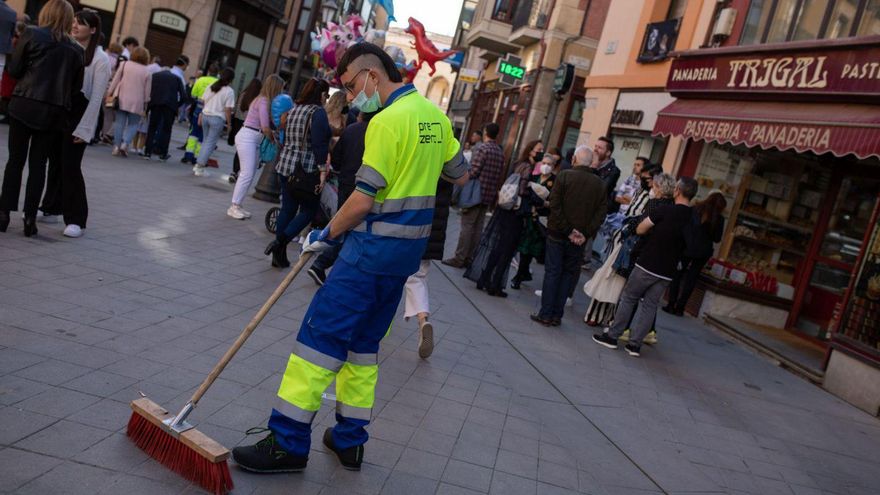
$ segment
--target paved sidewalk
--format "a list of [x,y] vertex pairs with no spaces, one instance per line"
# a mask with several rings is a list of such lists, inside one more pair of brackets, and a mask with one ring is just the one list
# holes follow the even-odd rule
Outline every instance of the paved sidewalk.
[[[345,472],[321,446],[320,435],[333,420],[331,406],[320,413],[308,469],[301,475],[255,476],[231,466],[237,494],[266,493],[534,494],[703,493],[866,494],[880,492],[880,422],[769,363],[691,319],[660,318],[660,344],[636,359],[595,346],[580,319],[586,304],[580,291],[562,327],[548,330],[527,319],[537,300],[528,289],[501,301],[479,292],[455,270],[435,264],[430,276],[437,347],[429,361],[417,358],[415,324],[399,319],[382,346],[380,379],[364,469],[359,473]],[[233,188],[219,176],[197,179],[182,164],[111,158],[107,147],[89,147],[84,164],[92,214],[83,239],[62,238],[62,225],[41,225],[38,238],[23,238],[19,214],[0,238],[0,491],[16,493],[203,493],[141,454],[124,436],[130,401],[143,393],[171,410],[181,406],[283,277],[261,252],[271,238],[261,220],[270,204],[246,199],[254,218],[241,223],[225,216]],[[265,423],[302,315],[316,288],[304,275],[287,292],[203,400],[192,417],[199,429],[229,447],[246,442],[244,430]],[[229,148],[224,144],[218,154],[223,173],[231,166]],[[456,242],[458,216],[452,214],[448,248]]]

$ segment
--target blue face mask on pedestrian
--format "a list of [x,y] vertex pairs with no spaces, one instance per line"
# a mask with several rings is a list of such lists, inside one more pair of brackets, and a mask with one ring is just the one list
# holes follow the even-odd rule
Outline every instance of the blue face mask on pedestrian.
[[363,88],[353,100],[352,99],[351,105],[359,108],[361,112],[369,113],[373,113],[377,111],[381,108],[381,100],[380,100],[377,87],[372,96],[367,97],[365,91],[367,82],[369,79],[369,72],[367,77],[365,80]]

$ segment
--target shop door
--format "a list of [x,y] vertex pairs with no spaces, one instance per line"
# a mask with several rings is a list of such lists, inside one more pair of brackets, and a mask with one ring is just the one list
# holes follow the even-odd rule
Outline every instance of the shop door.
[[150,53],[151,57],[159,56],[161,60],[161,65],[169,67],[174,65],[177,59],[182,53],[185,41],[186,35],[178,32],[150,27],[147,32],[144,46]]
[[827,341],[835,308],[842,303],[870,227],[870,222],[880,197],[880,175],[875,173],[868,176],[843,173],[837,175],[831,190],[836,192],[825,216],[812,243],[795,299],[788,326],[808,336]]

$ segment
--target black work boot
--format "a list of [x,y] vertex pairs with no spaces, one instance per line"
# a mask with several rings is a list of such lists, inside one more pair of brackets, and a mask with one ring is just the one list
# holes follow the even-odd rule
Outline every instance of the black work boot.
[[332,428],[327,428],[323,436],[323,442],[325,446],[336,454],[340,462],[345,469],[353,471],[360,471],[363,459],[364,449],[363,444],[345,449],[337,449],[333,442],[332,433]]
[[[295,456],[291,455],[277,444],[274,437],[274,433],[270,431],[268,435],[254,445],[235,447],[232,451],[232,457],[241,468],[256,473],[274,473],[297,472],[303,471],[307,466],[308,456]],[[247,434],[261,433],[269,430],[265,428],[250,429]]]

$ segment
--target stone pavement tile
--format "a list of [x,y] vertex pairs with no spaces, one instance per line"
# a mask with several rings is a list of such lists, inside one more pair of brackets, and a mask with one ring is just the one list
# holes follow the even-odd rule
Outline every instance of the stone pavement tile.
[[577,466],[569,451],[562,447],[542,441],[541,440],[539,447],[538,457],[542,460],[573,468]]
[[448,459],[447,457],[418,450],[411,448],[406,448],[403,452],[394,470],[425,477],[436,480],[440,479]]
[[[302,473],[282,473],[270,475],[261,475],[241,470],[233,469],[232,473],[234,485],[233,494],[268,495],[287,495],[291,494],[318,495],[325,486],[305,479]],[[204,490],[193,485],[182,492],[186,494],[198,495],[205,494]]]
[[22,401],[15,404],[15,407],[29,411],[58,418],[64,418],[84,409],[101,400],[100,397],[62,388],[53,387],[37,395]]
[[[574,495],[581,493],[575,490],[569,489],[546,483],[539,481],[537,485],[537,495]],[[587,493],[597,493],[596,491],[586,492]]]
[[270,409],[266,408],[257,409],[236,404],[229,404],[207,418],[206,422],[219,426],[233,430],[244,432],[250,428],[267,424],[270,413]]
[[0,405],[11,405],[37,395],[47,390],[51,387],[42,383],[15,376],[11,374],[0,377]]
[[[329,485],[331,480],[339,466],[339,462],[337,458],[334,454],[329,454],[312,450],[309,455],[309,460],[307,469],[303,472],[303,476],[306,480],[324,485]],[[368,459],[368,453],[365,453],[365,459]],[[316,445],[313,441],[313,447]]]
[[74,458],[93,445],[112,434],[108,431],[65,420],[59,422],[47,427],[24,439],[20,440],[14,444],[18,448],[63,458]]
[[90,394],[101,396],[107,396],[119,391],[137,382],[136,379],[99,370],[97,370],[63,383],[62,387]]
[[[756,488],[756,492],[765,495],[792,495],[793,491],[791,485],[785,482],[759,477],[753,477],[752,479]],[[812,488],[818,489],[816,486]]]
[[57,458],[11,448],[0,450],[0,480],[2,480],[2,491],[13,491],[18,487],[52,469],[63,461]]
[[457,374],[453,371],[448,377],[445,384],[451,386],[461,389],[476,392],[480,387],[480,379]]
[[386,405],[378,416],[395,423],[407,426],[415,427],[419,425],[425,416],[425,410],[393,402],[393,400]]
[[493,473],[492,469],[452,459],[447,465],[442,477],[442,481],[455,485],[479,491],[485,493],[489,491]]
[[537,482],[533,479],[529,479],[500,472],[495,472],[493,476],[489,493],[493,495],[535,495],[537,492]]
[[415,432],[415,428],[409,426],[401,425],[383,418],[375,418],[368,427],[368,431],[371,437],[377,438],[401,445],[407,445]]
[[329,485],[334,488],[343,490],[347,493],[352,493],[362,495],[374,495],[380,493],[391,471],[386,468],[367,464],[363,464],[360,471],[356,472],[347,470],[340,467],[336,469]]
[[470,406],[453,400],[438,397],[434,400],[428,412],[432,414],[437,414],[452,418],[460,419],[464,420],[468,415],[470,410]]
[[821,495],[830,493],[817,488],[804,487],[797,485],[789,485],[790,492],[794,495]]
[[130,333],[135,331],[148,325],[150,323],[147,323],[119,316],[113,316],[113,317],[93,323],[92,326],[120,333]]
[[543,460],[539,460],[538,469],[538,474],[537,479],[542,482],[561,487],[574,490],[578,489],[578,472],[575,468],[558,464]]
[[502,449],[515,452],[528,453],[533,454],[536,458],[539,451],[539,440],[533,439],[510,433],[505,432],[502,433],[501,446]]
[[80,366],[53,359],[49,359],[24,369],[15,372],[16,376],[52,385],[59,385],[63,383],[89,373],[92,369],[84,366]]
[[181,491],[190,484],[189,482],[176,473],[168,469],[154,459],[150,458],[124,473],[130,475],[140,478],[159,482],[170,487],[166,493],[176,493]]
[[37,478],[19,488],[16,493],[23,495],[67,494],[72,495],[94,495],[112,484],[116,474],[112,471],[88,465],[66,461]]
[[499,447],[502,431],[500,425],[493,427],[486,426],[468,421],[465,421],[459,436],[460,441],[480,443],[490,446]]
[[445,383],[438,394],[438,397],[440,397],[458,402],[469,405],[473,403],[476,392],[475,390],[469,390],[456,387]]
[[142,451],[123,433],[116,433],[109,436],[74,456],[74,460],[91,465],[118,471],[129,471],[150,458]]
[[435,480],[414,475],[407,473],[393,471],[386,481],[380,493],[387,494],[399,494],[403,495],[416,494],[433,494],[436,490],[439,483]]
[[104,399],[84,409],[78,411],[67,417],[68,420],[106,430],[111,431],[118,431],[126,426],[131,414],[131,409],[129,404],[108,399]]
[[535,451],[524,450],[516,452],[502,449],[499,450],[495,465],[495,470],[528,478],[536,479],[538,474],[538,457],[529,454]]
[[46,357],[22,351],[6,348],[0,350],[0,376],[30,367],[46,360]]
[[510,399],[506,396],[478,393],[475,398],[472,404],[474,407],[478,407],[504,414],[508,413],[510,406]]
[[91,367],[94,369],[99,369],[111,364],[115,363],[126,358],[125,355],[112,351],[90,346],[82,346],[69,351],[56,355],[57,359],[84,366]]
[[375,438],[371,438],[366,449],[364,462],[387,468],[393,468],[397,463],[405,448],[404,446],[382,440]]
[[435,432],[456,437],[460,434],[462,427],[464,423],[464,419],[460,419],[439,413],[429,412],[424,418],[420,426],[422,428]]
[[503,428],[505,422],[506,416],[502,413],[474,406],[470,410],[467,417],[468,422],[497,429]]
[[453,436],[428,430],[423,427],[415,432],[409,443],[409,447],[424,451],[433,453],[447,457],[451,455],[457,439]]
[[118,494],[135,495],[172,494],[181,492],[181,486],[179,482],[162,482],[141,477],[125,474],[116,474],[111,481],[95,493],[98,495],[114,495]]
[[429,394],[429,393],[402,388],[394,396],[391,400],[391,403],[396,403],[415,408],[420,410],[427,411],[431,406],[435,396]]
[[475,464],[490,468],[494,467],[499,448],[478,442],[466,442],[459,439],[453,451],[452,458],[473,464]]
[[107,398],[126,404],[144,395],[154,402],[164,407],[173,409],[174,405],[169,403],[180,394],[180,391],[152,383],[148,380],[143,380],[133,385],[125,388],[115,393]]
[[[155,342],[136,335],[122,334],[108,339],[96,344],[96,347],[112,350],[127,355],[135,355],[140,353],[145,350],[155,346]],[[123,363],[128,360],[122,360]]]
[[507,434],[517,435],[525,438],[536,439],[540,439],[541,427],[539,423],[512,416],[508,416],[504,424],[503,429],[504,433]]
[[488,492],[480,492],[458,486],[445,483],[441,482],[435,495],[476,495]]

